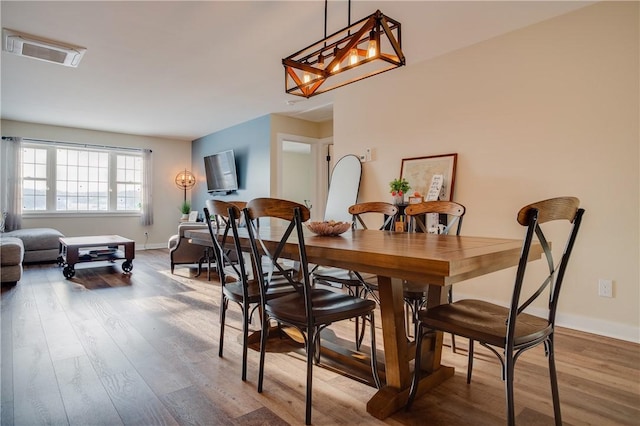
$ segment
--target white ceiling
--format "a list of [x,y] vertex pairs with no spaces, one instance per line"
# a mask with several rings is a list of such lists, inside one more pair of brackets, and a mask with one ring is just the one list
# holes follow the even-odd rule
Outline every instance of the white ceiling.
[[[2,27],[85,47],[87,51],[78,68],[69,68],[3,52],[1,59],[1,112],[4,119],[142,135],[191,140],[269,113],[281,113],[315,121],[331,119],[333,94],[329,92],[308,100],[284,93],[284,71],[280,59],[324,37],[324,1],[148,1],[132,2],[110,1],[2,1],[0,7]],[[402,44],[408,66],[416,63],[590,4],[585,2],[453,1],[353,1],[351,8],[352,23],[378,10],[402,23]],[[328,34],[347,26],[347,0],[329,1]]]

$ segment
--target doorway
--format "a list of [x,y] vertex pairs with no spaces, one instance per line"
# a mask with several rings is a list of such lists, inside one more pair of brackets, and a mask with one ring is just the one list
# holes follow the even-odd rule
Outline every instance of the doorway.
[[326,203],[330,173],[332,138],[317,139],[291,135],[278,135],[278,162],[277,197],[294,201],[304,205],[310,208],[312,220],[322,220]]

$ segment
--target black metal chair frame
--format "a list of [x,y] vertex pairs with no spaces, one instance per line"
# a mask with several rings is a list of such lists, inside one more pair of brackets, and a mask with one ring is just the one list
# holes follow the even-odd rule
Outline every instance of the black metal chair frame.
[[[461,230],[463,219],[466,212],[466,208],[460,204],[450,201],[428,201],[421,203],[408,205],[404,213],[410,218],[409,223],[409,231],[417,231],[428,233],[432,230],[427,229],[425,221],[423,221],[423,215],[428,214],[443,214],[448,213],[451,218],[443,228],[438,228],[436,234],[448,235],[455,224],[455,235],[459,235]],[[424,292],[414,292],[406,291],[404,297],[406,304],[409,308],[414,326],[414,336],[418,336],[418,321],[417,317],[419,310],[425,308],[426,298]],[[449,287],[447,295],[448,303],[453,303],[453,288]],[[452,350],[456,352],[455,336],[452,334]]]
[[[212,241],[216,267],[222,288],[221,294],[220,317],[219,357],[223,357],[225,323],[229,300],[236,302],[242,310],[243,328],[243,338],[242,380],[246,381],[247,365],[248,327],[253,310],[250,310],[250,304],[253,302],[257,308],[259,300],[250,300],[246,283],[249,279],[245,267],[241,252],[236,251],[237,261],[232,261],[229,256],[230,250],[226,247],[230,229],[234,228],[237,234],[236,220],[240,215],[235,206],[229,208],[225,218],[219,210],[214,214],[216,225],[215,231],[212,225],[210,212],[208,208],[204,207],[204,215]],[[226,275],[225,266],[231,266],[235,272],[241,291],[240,297],[228,287],[231,277]],[[224,224],[224,230],[220,233],[220,223]]]
[[[303,222],[309,219],[309,211],[305,206],[291,201],[271,199],[274,203],[279,203],[278,211],[255,211],[253,199],[244,210],[250,240],[253,263],[257,266],[261,294],[262,330],[260,350],[260,361],[258,385],[258,393],[263,391],[265,354],[269,330],[269,320],[272,319],[278,322],[298,329],[303,337],[307,359],[305,424],[311,424],[313,363],[319,364],[321,331],[336,321],[349,318],[341,315],[323,322],[318,321],[314,312],[314,296],[322,296],[325,303],[324,308],[330,306],[332,295],[343,299],[347,298],[358,299],[342,293],[336,293],[326,289],[319,289],[312,286],[304,241]],[[269,274],[263,274],[262,263],[254,261],[265,255],[269,257],[276,268],[280,268],[278,262],[283,250],[291,235],[297,236],[298,256],[300,267],[299,282],[290,274],[282,275],[290,280],[304,300],[305,319],[298,321],[274,315],[269,306],[269,300],[265,297],[269,284]],[[262,217],[278,218],[289,223],[275,250],[270,251],[260,238],[259,231],[255,224],[255,220]],[[371,365],[373,377],[376,387],[380,388],[380,381],[377,369],[374,317],[375,303],[371,302],[368,319],[371,323]]]
[[[438,331],[453,332],[478,341],[498,357],[502,367],[502,378],[505,383],[507,424],[515,426],[514,381],[514,369],[516,360],[525,351],[543,343],[548,361],[555,420],[556,425],[562,424],[554,351],[554,333],[556,313],[561,287],[569,260],[585,209],[579,208],[579,200],[574,197],[562,197],[542,201],[525,206],[519,211],[517,219],[519,223],[527,228],[518,265],[511,301],[509,309],[482,302],[506,313],[504,335],[492,336],[504,342],[502,355],[496,349],[499,345],[480,340],[478,335],[474,335],[473,330],[462,325],[440,326],[433,328],[428,327],[429,316],[436,317],[438,307],[421,312],[420,319],[420,331],[416,343],[416,354],[419,354],[424,335]],[[549,274],[537,290],[525,301],[520,303],[522,288],[530,250],[535,235],[542,246],[549,270]],[[549,290],[548,315],[546,319],[540,319],[548,325],[543,329],[523,336],[517,334],[516,329],[519,316],[524,315],[523,311],[547,289]],[[550,246],[540,225],[547,222],[567,219],[572,225],[563,253],[556,268]],[[415,368],[407,409],[411,406],[415,398],[420,374],[420,357],[416,355]],[[473,356],[472,349],[469,354],[467,381],[470,382]],[[463,307],[464,300],[453,304],[441,306],[444,312],[457,304]],[[422,332],[423,327],[427,332]]]
[[[312,281],[327,284],[336,283],[344,286],[352,296],[366,298],[370,295],[376,302],[379,306],[380,301],[378,296],[374,290],[375,286],[370,283],[357,271],[349,271],[338,268],[333,268],[323,269],[317,271],[317,265],[312,272]],[[397,207],[389,203],[381,202],[366,202],[355,204],[349,207],[349,212],[352,216],[352,229],[369,229],[361,215],[368,214],[385,214],[387,216],[379,230],[387,229],[394,219],[395,215],[398,211]],[[363,317],[362,327],[360,327],[359,318],[355,318],[355,336],[356,350],[359,350],[365,335],[365,320]]]
[[[210,218],[210,212],[205,206],[204,213],[213,244],[213,251],[215,255],[217,269],[222,288],[220,310],[220,323],[219,356],[223,357],[224,336],[226,320],[226,312],[228,308],[229,300],[234,302],[242,309],[242,334],[243,338],[242,373],[242,380],[246,382],[249,326],[254,313],[260,306],[260,294],[255,276],[255,268],[252,266],[252,274],[246,267],[238,233],[238,224],[241,220],[242,216],[238,207],[232,204],[214,200],[213,208],[218,202],[223,204],[213,214],[217,227],[214,231]],[[278,291],[270,293],[268,297],[277,297],[295,291],[293,288],[287,289],[282,279],[278,277]],[[227,271],[228,266],[232,268],[235,277],[228,276]],[[227,208],[226,216],[221,209]],[[233,245],[229,239],[233,239]],[[228,247],[232,245],[232,250]]]

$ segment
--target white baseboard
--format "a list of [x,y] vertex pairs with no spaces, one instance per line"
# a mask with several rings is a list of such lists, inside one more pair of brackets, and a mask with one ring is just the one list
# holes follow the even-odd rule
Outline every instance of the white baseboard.
[[[581,316],[579,315],[565,314],[558,312],[556,319],[556,325],[562,327],[576,330],[635,343],[640,343],[640,328],[625,324],[600,319]],[[546,317],[546,312],[541,308],[529,307],[526,312],[536,316]],[[478,298],[467,295],[460,294],[456,292],[455,297],[456,300],[467,298]],[[493,300],[486,300],[504,306],[506,304]]]
[[156,243],[154,244],[145,244],[147,245],[140,244],[136,244],[136,250],[158,249],[168,248],[167,247],[167,243]]

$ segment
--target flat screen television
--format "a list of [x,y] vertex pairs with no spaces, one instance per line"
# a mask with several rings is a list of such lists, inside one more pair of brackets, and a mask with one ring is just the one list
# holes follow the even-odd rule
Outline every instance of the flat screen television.
[[229,193],[238,189],[238,184],[235,159],[233,150],[228,150],[204,157],[208,191],[210,193]]

